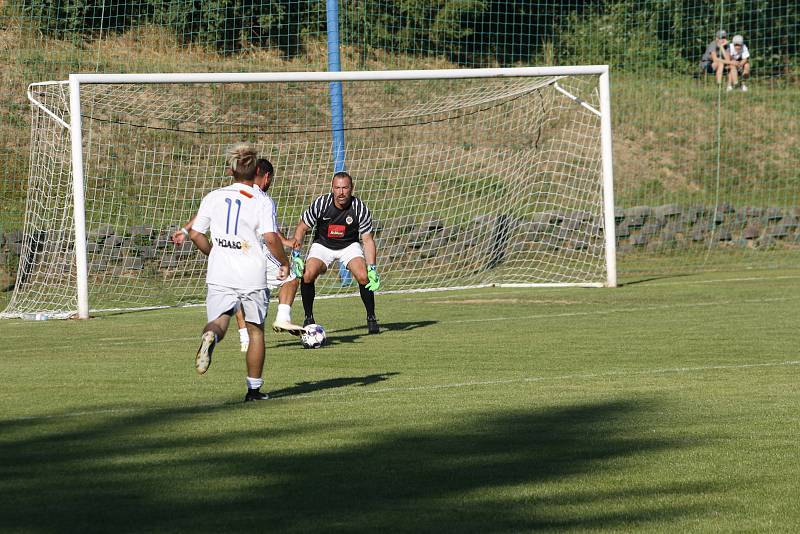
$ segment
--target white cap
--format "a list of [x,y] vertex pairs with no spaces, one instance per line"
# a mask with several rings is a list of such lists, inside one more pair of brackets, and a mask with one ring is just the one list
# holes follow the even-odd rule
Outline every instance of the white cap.
[[732,40],[732,43],[735,45],[743,45],[743,36],[741,35],[735,35]]

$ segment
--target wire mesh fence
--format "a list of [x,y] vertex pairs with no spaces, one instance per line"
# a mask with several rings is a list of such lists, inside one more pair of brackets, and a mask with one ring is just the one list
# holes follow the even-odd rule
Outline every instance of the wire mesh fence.
[[[611,65],[617,231],[621,274],[742,266],[796,265],[800,255],[800,89],[798,48],[800,44],[800,8],[794,1],[752,2],[640,0],[584,1],[458,0],[343,0],[338,2],[343,70],[592,64]],[[0,196],[5,204],[0,217],[0,270],[9,284],[19,263],[26,198],[29,185],[31,115],[24,91],[30,82],[64,78],[71,72],[287,71],[327,69],[326,4],[323,0],[174,1],[10,1],[0,8],[0,60],[5,70],[0,78]],[[728,64],[719,85],[707,49],[715,48],[718,58],[747,47],[747,74],[743,65]],[[736,35],[743,36],[743,48],[732,47]],[[718,31],[726,30],[726,42],[714,40]],[[323,94],[315,105],[323,109],[328,104]]]

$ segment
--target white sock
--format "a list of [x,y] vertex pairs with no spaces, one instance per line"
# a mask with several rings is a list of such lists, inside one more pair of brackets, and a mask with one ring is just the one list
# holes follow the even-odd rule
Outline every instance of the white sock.
[[238,330],[239,332],[240,342],[249,342],[249,335],[246,327]]
[[291,305],[285,304],[278,304],[276,319],[280,321],[291,322]]
[[261,378],[252,378],[248,376],[246,379],[248,389],[259,389],[263,384],[263,379]]

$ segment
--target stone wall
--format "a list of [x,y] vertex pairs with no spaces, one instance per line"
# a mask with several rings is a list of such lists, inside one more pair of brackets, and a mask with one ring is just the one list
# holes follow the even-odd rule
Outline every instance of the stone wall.
[[[410,217],[388,221],[383,225],[376,221],[376,234],[380,240],[382,263],[401,263],[407,259],[455,258],[473,256],[475,261],[487,262],[492,266],[502,262],[507,254],[538,249],[580,251],[598,242],[603,230],[588,212],[547,212],[525,219],[513,219],[507,216],[484,215],[457,226],[449,226],[441,220],[420,221]],[[788,208],[734,207],[730,205],[681,207],[675,203],[655,207],[643,206],[615,209],[616,234],[619,255],[641,250],[655,253],[670,248],[678,250],[694,246],[744,248],[800,248],[800,207]],[[145,226],[133,226],[121,231],[108,225],[88,230],[87,238],[90,272],[117,275],[135,275],[146,268],[151,274],[179,272],[186,269],[188,262],[198,264],[191,267],[201,268],[204,259],[188,241],[179,247],[171,244],[170,235],[176,227],[157,229]],[[0,267],[8,277],[16,272],[23,249],[23,231],[17,230],[0,235]],[[31,259],[38,254],[66,255],[64,248],[70,241],[69,231],[62,231],[62,235],[42,232],[34,253],[28,252]]]
[[675,204],[655,207],[643,206],[615,210],[616,234],[620,254],[637,249],[657,250],[663,247],[679,248],[694,245],[707,245],[712,244],[725,247],[752,248],[774,246],[785,247],[800,246],[800,207],[790,209],[750,207],[735,208],[728,203],[716,207],[710,206],[681,207]]

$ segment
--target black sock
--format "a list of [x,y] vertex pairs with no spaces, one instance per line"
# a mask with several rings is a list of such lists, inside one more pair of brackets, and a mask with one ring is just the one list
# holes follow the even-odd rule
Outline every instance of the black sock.
[[313,308],[315,296],[315,283],[306,283],[303,281],[301,281],[301,294],[306,318],[307,317],[313,317]]
[[365,285],[359,284],[359,289],[361,298],[366,310],[368,317],[375,317],[375,307],[374,292],[368,289],[367,289]]

